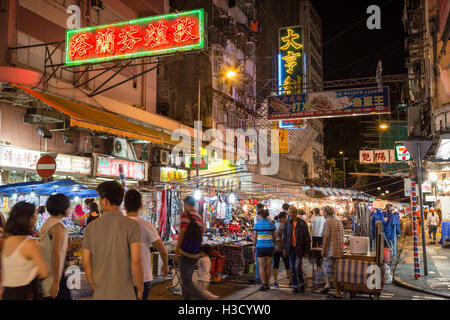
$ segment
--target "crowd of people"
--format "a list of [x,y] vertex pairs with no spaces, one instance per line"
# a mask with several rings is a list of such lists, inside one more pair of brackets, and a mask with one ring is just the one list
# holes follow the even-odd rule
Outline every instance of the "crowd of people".
[[[262,285],[260,290],[265,291],[270,289],[269,281],[270,281],[273,260],[273,288],[279,287],[278,280],[278,269],[282,258],[293,293],[305,293],[305,283],[303,275],[302,261],[304,257],[308,258],[311,254],[311,247],[321,248],[321,253],[324,260],[323,266],[326,279],[326,284],[320,292],[334,298],[341,298],[341,294],[334,275],[336,259],[342,258],[344,246],[344,229],[341,221],[336,219],[334,209],[330,206],[323,207],[323,216],[319,208],[314,209],[310,218],[311,234],[306,220],[306,214],[305,210],[297,208],[286,203],[282,207],[282,211],[272,220],[269,215],[269,211],[265,209],[262,204],[258,204],[255,220],[253,244],[256,268],[255,281]],[[329,293],[332,281],[337,291],[333,294]]]

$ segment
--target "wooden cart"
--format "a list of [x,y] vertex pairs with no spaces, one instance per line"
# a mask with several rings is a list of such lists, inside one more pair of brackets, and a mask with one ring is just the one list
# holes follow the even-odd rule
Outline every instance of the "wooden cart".
[[[384,284],[384,268],[380,267],[381,273],[381,289],[374,289],[372,290],[368,288],[366,283],[367,275],[364,275],[368,266],[372,264],[377,264],[376,257],[376,253],[360,254],[354,254],[346,253],[343,257],[343,263],[339,264],[339,259],[336,263],[336,272],[339,285],[344,294],[344,298],[348,300],[352,298],[357,294],[368,294],[371,299],[373,295],[376,300],[379,300]],[[347,273],[343,276],[339,277],[338,272]],[[345,277],[347,281],[341,280]],[[350,277],[353,281],[348,281]]]

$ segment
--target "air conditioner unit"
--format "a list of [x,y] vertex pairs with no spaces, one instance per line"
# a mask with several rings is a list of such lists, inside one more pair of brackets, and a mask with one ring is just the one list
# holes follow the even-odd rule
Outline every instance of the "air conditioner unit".
[[110,153],[114,156],[118,157],[127,158],[127,142],[125,139],[119,138],[114,138],[113,141],[112,152]]
[[170,154],[169,150],[158,148],[153,151],[152,162],[153,164],[164,165],[168,165],[170,161]]

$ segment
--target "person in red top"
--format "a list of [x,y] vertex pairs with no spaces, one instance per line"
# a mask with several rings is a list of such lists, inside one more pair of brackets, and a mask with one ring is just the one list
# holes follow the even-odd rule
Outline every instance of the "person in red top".
[[192,276],[198,260],[200,256],[200,252],[202,241],[202,237],[204,230],[203,220],[201,215],[195,210],[196,202],[192,196],[188,196],[184,201],[184,211],[181,217],[180,222],[179,236],[175,252],[175,263],[179,264],[181,276],[182,295],[184,300],[189,300],[192,298],[199,300],[208,300],[210,297],[193,284]]

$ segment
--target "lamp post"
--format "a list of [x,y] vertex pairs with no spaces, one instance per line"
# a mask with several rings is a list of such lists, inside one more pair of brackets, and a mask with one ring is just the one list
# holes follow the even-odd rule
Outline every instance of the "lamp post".
[[345,161],[349,159],[347,158],[345,158],[344,155],[344,151],[339,151],[339,154],[342,155],[343,164],[344,180],[344,190],[346,187],[346,170]]

